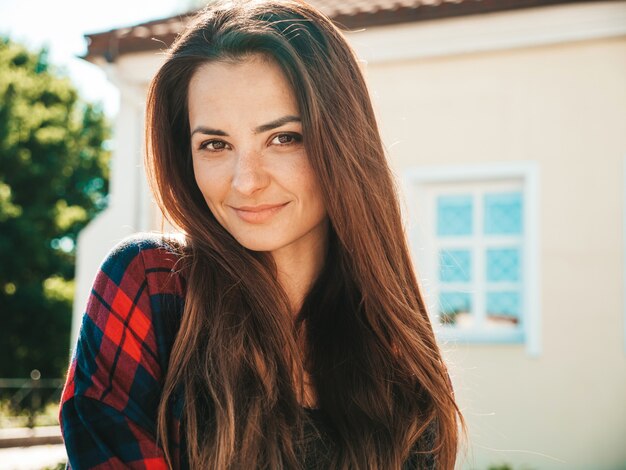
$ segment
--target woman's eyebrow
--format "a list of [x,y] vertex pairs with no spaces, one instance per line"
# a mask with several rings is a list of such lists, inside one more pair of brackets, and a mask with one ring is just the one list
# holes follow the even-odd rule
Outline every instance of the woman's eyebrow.
[[209,128],[204,126],[198,126],[192,131],[191,136],[192,138],[194,134],[199,133],[207,135],[211,135],[228,136],[228,134],[222,130]]
[[282,117],[268,123],[259,126],[254,129],[254,133],[256,134],[268,131],[279,127],[285,124],[292,122],[301,122],[300,116],[287,115]]
[[[282,117],[265,124],[263,124],[255,128],[254,128],[253,132],[256,134],[268,131],[282,126],[288,123],[293,122],[301,122],[300,116],[291,115],[287,115]],[[227,135],[229,134],[222,130],[218,129],[211,128],[204,126],[198,126],[192,131],[191,136],[197,133],[201,133],[207,135],[229,136]]]

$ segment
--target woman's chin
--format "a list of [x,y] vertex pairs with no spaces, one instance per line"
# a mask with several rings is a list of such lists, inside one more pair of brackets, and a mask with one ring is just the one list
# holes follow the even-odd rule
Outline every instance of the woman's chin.
[[252,251],[259,252],[270,252],[275,250],[279,247],[275,240],[268,240],[244,238],[236,238],[237,241],[245,248]]

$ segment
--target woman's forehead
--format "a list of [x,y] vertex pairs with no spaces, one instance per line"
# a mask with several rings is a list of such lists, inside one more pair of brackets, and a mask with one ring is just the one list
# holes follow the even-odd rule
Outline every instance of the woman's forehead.
[[257,56],[251,56],[236,62],[228,61],[216,61],[203,64],[194,74],[190,82],[188,94],[188,107],[191,126],[208,124],[200,121],[208,118],[229,120],[234,119],[261,123],[273,120],[284,115],[298,115],[298,106],[293,92],[281,69],[276,63]]

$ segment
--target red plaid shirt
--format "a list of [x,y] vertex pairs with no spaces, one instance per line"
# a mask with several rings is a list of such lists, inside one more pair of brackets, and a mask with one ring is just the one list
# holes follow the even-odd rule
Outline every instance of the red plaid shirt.
[[[182,311],[185,281],[174,269],[178,258],[159,237],[132,238],[117,246],[105,260],[95,280],[84,317],[61,400],[60,422],[71,468],[108,468],[167,469],[162,450],[156,443],[156,415],[170,350],[178,328]],[[173,425],[170,432],[175,458],[175,468],[187,466],[180,461],[179,442],[179,427],[182,407],[174,403],[171,409]]]

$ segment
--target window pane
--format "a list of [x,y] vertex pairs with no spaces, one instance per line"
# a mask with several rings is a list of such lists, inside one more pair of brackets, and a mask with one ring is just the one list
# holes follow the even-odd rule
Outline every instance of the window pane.
[[484,230],[485,234],[497,235],[502,234],[521,234],[523,229],[522,210],[522,196],[521,192],[516,192],[512,193],[495,193],[487,194],[484,199],[485,207]]
[[499,325],[508,325],[513,326],[517,324],[519,320],[521,309],[521,296],[519,292],[513,291],[507,291],[505,292],[488,292],[486,297],[487,309],[487,314],[488,324]]
[[441,292],[439,296],[439,310],[440,320],[442,324],[453,324],[459,326],[465,326],[472,323],[471,308],[471,294],[467,292],[449,291]]
[[456,195],[452,196],[439,196],[437,199],[437,236],[456,236],[471,235],[473,229],[472,220],[473,216],[472,195]]
[[439,260],[439,276],[441,282],[471,282],[471,252],[468,250],[441,250]]
[[486,253],[487,281],[491,282],[508,281],[519,281],[521,277],[521,258],[519,249],[511,248],[505,249],[487,249]]

